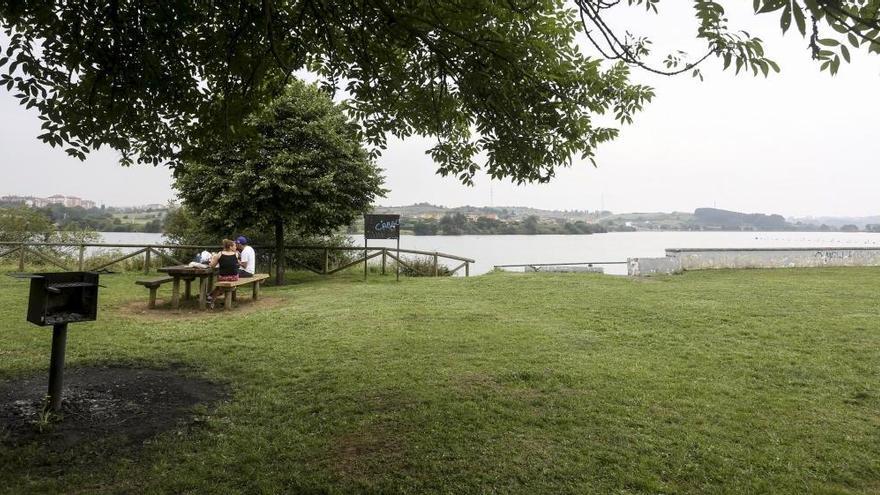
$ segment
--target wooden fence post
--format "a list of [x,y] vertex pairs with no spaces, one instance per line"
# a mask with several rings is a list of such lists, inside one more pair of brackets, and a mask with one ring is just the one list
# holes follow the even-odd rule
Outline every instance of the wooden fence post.
[[25,260],[26,248],[25,243],[21,243],[20,247],[19,260],[19,272],[24,272]]
[[324,247],[323,254],[324,255],[323,272],[325,274],[327,274],[329,270],[329,249],[325,248]]
[[148,246],[145,251],[145,252],[144,275],[148,275],[149,273],[151,261],[151,248]]
[[85,247],[82,243],[79,247],[78,266],[78,271],[83,271],[84,265],[84,259]]
[[465,276],[468,277],[469,277],[469,262],[465,262]]
[[383,248],[382,253],[381,275],[385,275],[386,271],[386,258],[387,248]]
[[433,260],[433,265],[434,277],[436,277],[439,275],[438,270],[438,253],[434,251]]

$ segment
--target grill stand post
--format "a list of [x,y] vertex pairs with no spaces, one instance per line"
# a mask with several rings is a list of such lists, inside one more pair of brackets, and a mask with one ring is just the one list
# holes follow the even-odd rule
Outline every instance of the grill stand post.
[[48,391],[48,410],[55,413],[61,413],[61,407],[63,383],[63,378],[67,333],[67,323],[53,325],[53,332],[50,367]]

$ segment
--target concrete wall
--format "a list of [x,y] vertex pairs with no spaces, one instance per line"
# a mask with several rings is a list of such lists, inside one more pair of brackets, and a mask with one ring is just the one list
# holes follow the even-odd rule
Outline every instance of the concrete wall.
[[843,248],[780,248],[708,249],[666,249],[666,258],[628,258],[628,275],[633,276],[647,276],[672,274],[687,270],[717,269],[726,268],[778,268],[852,266],[880,266],[880,248],[863,247]]
[[668,257],[663,258],[628,258],[628,276],[641,276],[664,275],[678,273],[682,270],[680,262],[678,258]]
[[677,259],[681,270],[693,270],[723,268],[769,268],[843,266],[880,266],[880,248],[861,247],[845,248],[774,248],[752,249],[666,249],[667,257]]

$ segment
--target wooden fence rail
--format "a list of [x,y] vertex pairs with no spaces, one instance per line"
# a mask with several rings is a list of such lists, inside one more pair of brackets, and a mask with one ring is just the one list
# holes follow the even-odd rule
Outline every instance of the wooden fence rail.
[[[211,245],[145,244],[61,243],[19,242],[0,242],[0,258],[16,253],[20,254],[18,268],[20,272],[24,272],[26,255],[31,255],[66,271],[72,271],[59,256],[57,252],[53,255],[42,252],[37,248],[77,248],[76,270],[100,270],[129,259],[142,255],[144,260],[144,274],[150,273],[154,255],[178,265],[185,264],[170,254],[165,250],[216,250],[219,246]],[[390,258],[403,267],[413,270],[413,266],[398,257],[396,253],[430,257],[432,263],[432,276],[439,276],[439,260],[443,258],[461,263],[449,272],[453,275],[463,268],[465,276],[469,276],[470,266],[476,260],[447,253],[384,247],[324,246],[291,245],[282,247],[286,257],[292,264],[321,275],[330,275],[381,256],[381,273],[386,274],[386,259]],[[122,254],[110,260],[103,260],[95,266],[87,266],[86,248],[136,249],[135,251]],[[317,251],[322,254],[323,265],[317,268],[297,257],[298,252]],[[358,252],[358,258],[347,261],[340,266],[332,267],[330,261],[332,252]],[[268,256],[270,273],[275,251],[274,246],[253,246],[257,250],[264,251]]]

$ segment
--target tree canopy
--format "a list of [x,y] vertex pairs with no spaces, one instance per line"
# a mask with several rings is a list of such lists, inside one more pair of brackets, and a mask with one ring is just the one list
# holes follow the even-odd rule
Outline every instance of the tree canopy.
[[[451,174],[468,183],[479,168],[496,178],[506,177],[519,182],[550,180],[556,168],[570,164],[573,157],[592,158],[598,145],[617,137],[617,124],[628,123],[653,95],[651,88],[630,82],[630,66],[668,74],[691,71],[698,76],[701,62],[718,58],[724,66],[765,75],[779,66],[764,54],[763,40],[730,27],[721,1],[696,0],[692,3],[699,26],[696,36],[707,44],[705,55],[692,60],[677,51],[652,64],[649,39],[613,29],[605,20],[610,9],[633,7],[658,12],[659,0],[574,0],[575,10],[562,0],[469,0],[354,0],[340,3],[309,0],[219,0],[208,2],[148,2],[128,0],[19,0],[0,4],[0,21],[9,39],[0,56],[0,82],[43,120],[42,140],[82,159],[91,150],[105,145],[122,152],[124,163],[141,162],[176,166],[212,146],[211,139],[235,137],[250,114],[281,92],[295,71],[308,70],[318,75],[327,89],[346,91],[348,111],[361,125],[361,136],[375,151],[382,150],[388,136],[426,135],[437,139],[429,151],[443,175]],[[779,15],[782,31],[796,25],[822,69],[834,72],[850,57],[850,47],[880,53],[880,0],[752,0],[755,13]],[[585,33],[597,53],[593,58],[575,40]]]
[[[283,246],[285,229],[291,229],[305,236],[331,234],[340,227],[349,224],[360,214],[369,211],[375,198],[383,194],[381,173],[360,143],[356,127],[326,93],[315,86],[292,79],[282,95],[244,121],[251,131],[241,134],[239,138],[221,143],[197,161],[188,162],[175,170],[174,185],[186,206],[195,213],[201,222],[216,232],[225,232],[231,236],[232,232],[274,230],[276,247]],[[279,251],[277,281],[283,281],[283,251]]]

